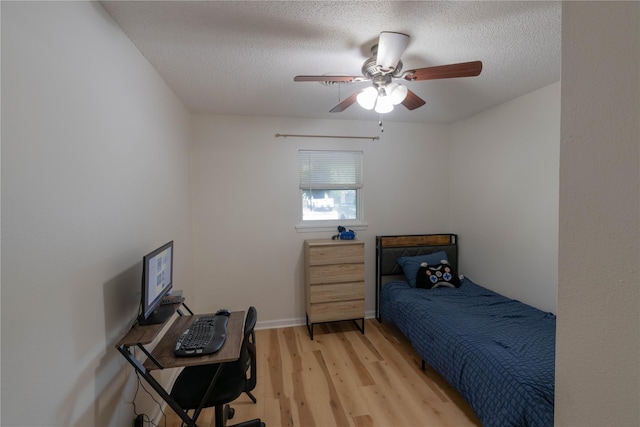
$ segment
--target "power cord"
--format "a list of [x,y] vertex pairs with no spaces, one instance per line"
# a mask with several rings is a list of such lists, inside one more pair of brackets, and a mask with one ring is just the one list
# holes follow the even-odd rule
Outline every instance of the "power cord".
[[146,414],[142,414],[143,420],[143,424],[145,417],[148,425],[155,427],[166,427],[167,423],[167,419],[166,414],[163,409],[161,404],[155,397],[144,385],[140,377],[139,372],[135,371],[137,379],[137,385],[133,400],[134,414],[137,417],[141,415],[137,413],[137,409],[136,407],[135,400],[139,391],[140,387],[147,393],[158,406],[163,417],[164,421],[164,426],[159,425],[152,422],[150,418]]

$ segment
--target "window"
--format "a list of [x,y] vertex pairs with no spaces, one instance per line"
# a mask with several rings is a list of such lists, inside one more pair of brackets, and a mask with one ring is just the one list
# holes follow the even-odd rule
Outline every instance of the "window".
[[334,228],[338,225],[353,225],[362,223],[362,190],[363,184],[362,161],[363,153],[359,151],[321,151],[299,150],[299,181],[302,227],[309,226],[325,226]]

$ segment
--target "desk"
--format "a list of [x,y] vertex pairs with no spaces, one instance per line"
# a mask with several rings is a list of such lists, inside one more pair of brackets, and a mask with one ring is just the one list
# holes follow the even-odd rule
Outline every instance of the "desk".
[[[170,320],[162,324],[141,326],[136,324],[131,329],[116,345],[117,349],[134,368],[140,374],[180,417],[188,427],[197,427],[195,422],[200,412],[199,408],[191,419],[187,414],[151,374],[152,370],[184,367],[235,361],[239,358],[244,332],[244,311],[235,311],[230,313],[227,329],[227,334],[225,342],[219,351],[209,355],[193,357],[175,357],[173,352],[177,337],[201,315],[183,315],[179,307],[183,305],[191,313],[187,306],[182,304],[174,304],[176,311],[180,314],[171,325],[153,350],[149,352],[145,347],[156,339]],[[142,364],[130,347],[139,347],[148,358]],[[219,375],[220,368],[212,380],[212,387]]]

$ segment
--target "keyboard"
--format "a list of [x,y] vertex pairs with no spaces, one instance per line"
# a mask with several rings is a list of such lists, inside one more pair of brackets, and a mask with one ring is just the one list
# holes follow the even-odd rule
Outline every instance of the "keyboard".
[[220,350],[225,341],[228,319],[228,315],[222,314],[200,316],[194,321],[191,326],[182,333],[176,341],[174,352],[175,356],[182,357],[201,356],[214,353]]

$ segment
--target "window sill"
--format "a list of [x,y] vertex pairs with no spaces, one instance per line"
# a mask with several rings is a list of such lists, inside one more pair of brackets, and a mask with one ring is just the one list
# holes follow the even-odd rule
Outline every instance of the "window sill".
[[339,225],[344,227],[348,230],[359,231],[366,231],[369,225],[365,222],[354,220],[330,220],[328,221],[309,221],[300,223],[295,226],[297,232],[330,232],[337,233],[337,228]]

